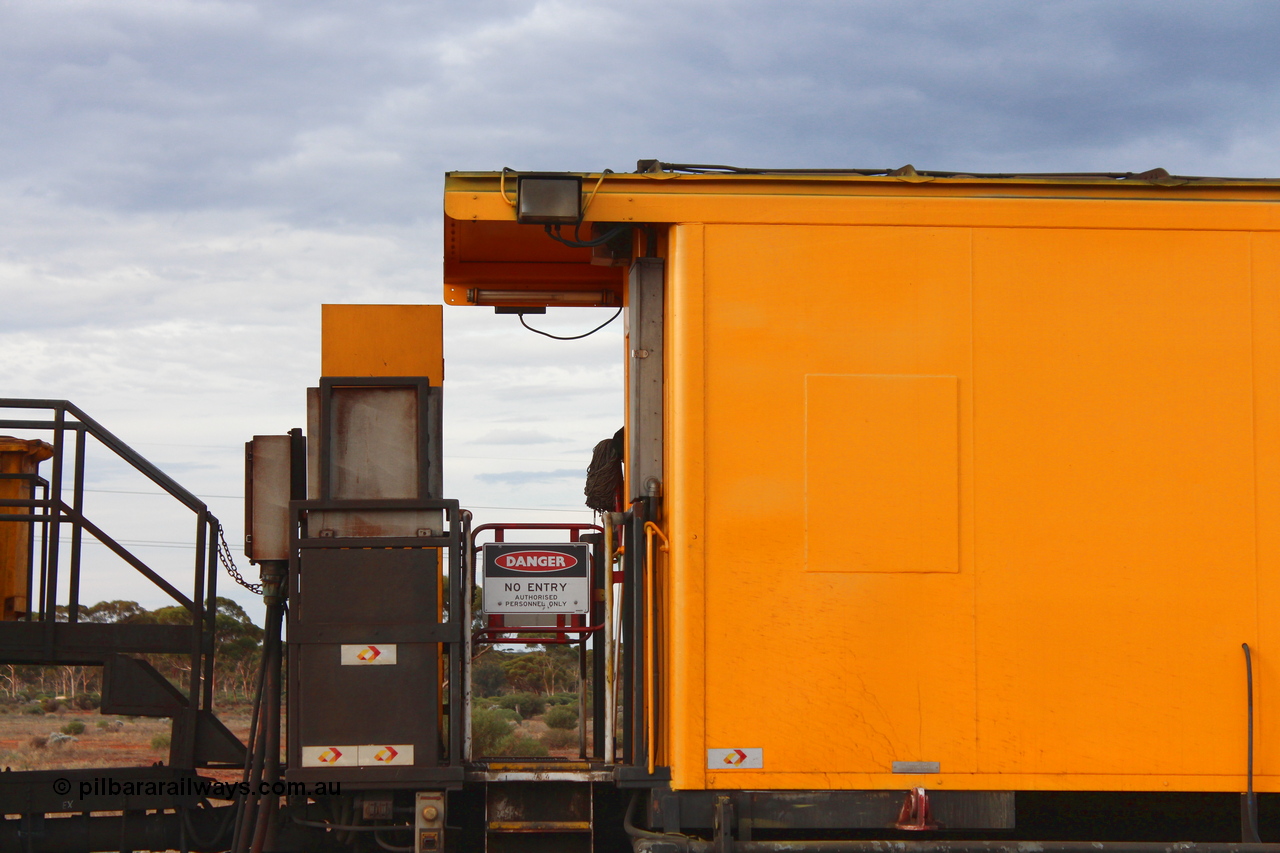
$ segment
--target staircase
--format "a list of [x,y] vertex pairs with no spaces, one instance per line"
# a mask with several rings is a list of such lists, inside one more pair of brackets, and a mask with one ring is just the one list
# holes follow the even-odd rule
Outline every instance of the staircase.
[[593,842],[593,799],[591,782],[579,781],[505,781],[486,783],[485,805],[486,853],[591,853]]

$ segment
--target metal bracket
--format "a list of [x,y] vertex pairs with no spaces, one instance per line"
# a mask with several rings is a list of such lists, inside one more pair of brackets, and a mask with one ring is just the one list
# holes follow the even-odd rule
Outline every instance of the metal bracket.
[[733,801],[727,796],[720,796],[716,798],[714,819],[714,836],[713,849],[714,853],[732,853],[734,846],[734,841],[732,833],[734,814]]
[[928,795],[924,787],[916,787],[908,790],[894,828],[901,830],[921,831],[938,829],[940,825],[932,819]]

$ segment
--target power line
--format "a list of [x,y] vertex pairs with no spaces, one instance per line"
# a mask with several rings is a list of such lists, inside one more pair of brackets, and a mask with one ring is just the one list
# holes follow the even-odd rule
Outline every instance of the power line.
[[[591,512],[575,506],[538,507],[524,506],[481,506],[477,502],[465,507],[465,510],[505,510],[515,512]],[[127,489],[84,489],[84,491],[105,494],[144,494],[151,497],[167,497],[169,492],[132,492]],[[197,494],[197,498],[226,498],[230,501],[238,501],[243,499],[237,494]]]

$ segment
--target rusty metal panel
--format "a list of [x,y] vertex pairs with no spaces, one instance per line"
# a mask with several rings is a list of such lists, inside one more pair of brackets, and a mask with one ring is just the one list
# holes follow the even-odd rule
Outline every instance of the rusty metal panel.
[[311,510],[306,520],[307,536],[315,538],[417,538],[440,535],[445,525],[440,510],[385,506],[380,503],[439,497],[442,488],[441,455],[441,392],[422,377],[380,378],[324,377],[320,388],[308,393],[308,442],[309,496],[314,499],[352,502],[340,507]]
[[418,497],[418,469],[423,460],[419,459],[417,438],[419,433],[417,388],[394,387],[334,387],[332,395],[330,458],[332,483],[331,496],[336,499],[389,499]]
[[290,518],[292,437],[288,435],[255,436],[246,446],[246,468],[247,476],[245,556],[254,561],[271,560],[287,560],[289,556],[289,528]]
[[363,509],[359,510],[314,510],[309,513],[308,527],[311,536],[327,538],[410,537],[439,535],[443,527],[443,516],[440,510]]

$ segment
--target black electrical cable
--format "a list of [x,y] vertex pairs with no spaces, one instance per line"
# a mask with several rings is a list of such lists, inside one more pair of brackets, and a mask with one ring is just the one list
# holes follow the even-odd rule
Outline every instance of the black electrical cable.
[[415,828],[413,824],[393,825],[360,825],[342,824],[320,821],[314,821],[300,818],[295,815],[291,818],[295,824],[306,827],[348,832],[371,832],[375,833],[385,831],[411,831]]
[[[235,807],[224,807],[220,810],[226,812],[221,818],[219,826],[216,830],[213,839],[207,839],[199,835],[191,820],[191,808],[183,806],[180,810],[182,817],[182,821],[187,837],[194,841],[197,847],[204,849],[211,849],[218,846],[230,825],[230,821],[235,815]],[[212,806],[208,803],[207,799],[202,799],[202,803],[206,810],[212,810]]]
[[375,832],[373,837],[378,846],[384,850],[394,853],[412,853],[415,849],[414,845],[403,846],[390,844],[386,842]]
[[1258,816],[1257,799],[1253,784],[1254,770],[1254,704],[1251,650],[1246,642],[1242,646],[1245,655],[1247,694],[1247,725],[1248,729],[1247,746],[1248,753],[1247,758],[1246,824],[1242,833],[1244,843],[1261,843],[1258,825]]
[[627,224],[618,225],[598,237],[585,240],[580,240],[578,232],[581,225],[574,225],[574,239],[569,239],[559,233],[559,227],[548,224],[543,227],[547,235],[564,245],[576,248],[588,248],[606,244],[634,226]]
[[630,836],[635,839],[650,839],[670,842],[681,845],[686,853],[690,850],[690,844],[694,839],[681,833],[652,832],[635,827],[634,820],[637,807],[639,802],[640,792],[636,791],[632,796],[624,814],[623,829]]
[[[251,721],[246,749],[242,780],[247,791],[253,773],[254,758],[257,753],[256,744],[263,707],[264,686],[266,682],[269,656],[264,647],[261,652],[258,676],[252,708]],[[245,793],[236,797],[234,829],[231,848],[234,853],[240,853],[242,839],[246,830],[245,824],[248,819],[245,813],[250,810],[251,794]]]
[[566,341],[580,340],[589,336],[601,330],[618,318],[622,311],[620,306],[615,314],[599,326],[585,333],[574,336],[560,336],[536,329],[530,326],[525,322],[523,313],[518,315],[519,322],[528,330],[555,340]]

